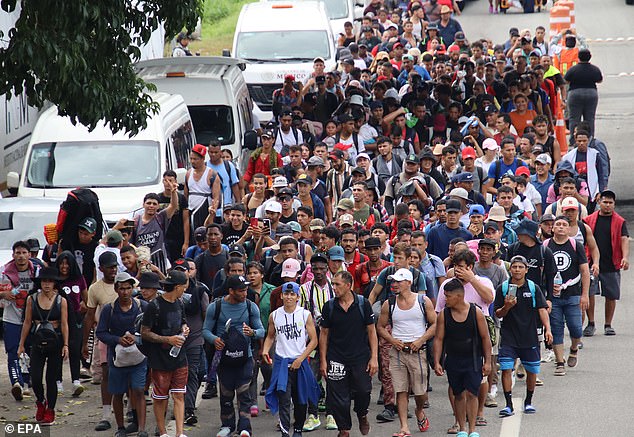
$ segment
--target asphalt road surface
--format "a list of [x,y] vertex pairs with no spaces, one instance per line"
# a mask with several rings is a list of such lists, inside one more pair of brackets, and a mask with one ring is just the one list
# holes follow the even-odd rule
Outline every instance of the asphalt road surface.
[[[477,429],[482,436],[516,437],[521,436],[565,436],[587,437],[619,435],[634,435],[632,385],[634,346],[634,327],[629,321],[634,320],[633,273],[625,272],[622,278],[622,299],[619,303],[613,325],[617,331],[617,337],[605,337],[600,328],[598,335],[584,340],[585,348],[579,353],[579,365],[562,378],[553,376],[554,364],[544,364],[541,376],[546,384],[536,389],[534,401],[539,413],[531,416],[520,414],[504,420],[497,417],[498,408],[485,410],[489,425]],[[588,38],[593,55],[592,62],[601,68],[606,80],[599,86],[600,99],[597,120],[597,136],[607,144],[612,158],[612,171],[610,186],[618,195],[619,211],[629,219],[630,229],[634,229],[634,191],[631,187],[631,173],[634,162],[631,151],[634,135],[634,56],[634,31],[630,25],[634,12],[634,6],[626,6],[623,0],[585,0],[577,2],[576,19],[578,32]],[[101,417],[99,386],[89,385],[80,399],[71,399],[68,393],[61,396],[57,406],[58,423],[51,428],[51,436],[112,436],[115,430],[98,433],[92,430]],[[479,0],[468,4],[464,15],[459,18],[470,41],[486,35],[498,43],[506,39],[509,27],[534,29],[538,25],[548,26],[548,14],[513,14],[489,16],[487,0]],[[431,423],[427,436],[444,436],[448,427],[453,423],[446,392],[447,385],[444,379],[433,376],[431,382],[434,390],[430,395],[431,408],[426,411]],[[35,402],[27,398],[21,403],[15,402],[9,392],[8,379],[5,374],[0,380],[0,420],[32,420]],[[219,401],[214,399],[200,401],[198,408],[199,425],[185,428],[189,437],[213,437],[219,428]],[[382,409],[376,405],[379,384],[375,381],[370,414],[372,427],[370,436],[390,436],[399,429],[397,423],[377,424],[373,417]],[[254,435],[266,437],[280,435],[275,430],[275,420],[265,411],[253,421]],[[520,406],[525,389],[523,381],[515,385],[516,408]],[[603,300],[597,299],[597,326],[601,328],[603,317]],[[336,431],[326,431],[322,428],[310,434],[317,436],[336,436]],[[0,368],[6,369],[6,354],[0,354]],[[148,407],[149,429],[154,430],[154,420]],[[65,365],[66,389],[70,388],[67,364]],[[410,419],[410,428],[415,431],[415,421]],[[352,435],[361,435],[354,428]],[[501,393],[497,402],[503,404]],[[260,408],[265,405],[260,398]]]

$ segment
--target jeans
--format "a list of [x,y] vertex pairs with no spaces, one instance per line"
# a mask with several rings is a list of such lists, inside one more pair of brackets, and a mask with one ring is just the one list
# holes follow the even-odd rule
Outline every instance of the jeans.
[[19,325],[7,322],[3,322],[3,336],[5,348],[7,355],[8,371],[11,385],[13,385],[17,382],[24,388],[25,380],[20,369],[19,360],[17,353],[21,335],[22,325]]
[[366,371],[367,363],[362,363],[357,365],[351,366],[329,361],[328,365],[327,380],[327,387],[326,404],[331,410],[339,430],[350,430],[352,427],[352,421],[350,411],[350,406],[354,398],[354,410],[359,418],[367,415],[372,387],[372,383],[370,375]]
[[569,112],[569,127],[572,143],[575,128],[579,123],[583,116],[583,120],[589,122],[590,126],[590,136],[594,136],[595,116],[598,103],[598,93],[596,89],[592,88],[581,88],[568,91],[567,105]]
[[[250,359],[242,368],[234,368],[219,366],[218,371],[220,410],[222,427],[227,427],[232,431],[241,431],[245,430],[251,433],[250,413],[251,401],[249,390],[254,364],[254,360]],[[235,396],[237,396],[239,416],[236,428],[235,408],[233,402]]]
[[564,323],[568,326],[570,337],[577,339],[582,337],[582,316],[580,306],[580,296],[575,296],[565,297],[552,298],[552,309],[550,315],[550,322],[554,345],[559,345],[564,343]]
[[185,396],[185,412],[194,412],[195,406],[196,396],[200,385],[198,377],[200,362],[201,361],[202,345],[191,346],[186,349],[188,368],[187,390]]

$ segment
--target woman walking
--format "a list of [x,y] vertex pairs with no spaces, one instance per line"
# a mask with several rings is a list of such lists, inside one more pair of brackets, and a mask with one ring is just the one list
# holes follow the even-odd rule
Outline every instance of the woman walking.
[[590,135],[594,136],[595,115],[598,103],[598,93],[596,84],[602,82],[603,77],[600,69],[594,65],[590,63],[591,53],[588,49],[580,49],[578,53],[579,63],[571,67],[566,73],[564,78],[569,85],[567,100],[567,105],[569,113],[569,126],[571,138],[571,144],[574,140],[574,136],[575,128],[582,119],[590,124]]
[[[30,334],[31,352],[31,380],[34,393],[36,397],[36,420],[45,424],[52,424],[55,420],[55,407],[58,394],[56,382],[63,359],[68,356],[68,341],[69,337],[67,319],[68,306],[67,301],[58,295],[59,274],[57,269],[52,267],[45,267],[40,271],[35,284],[39,289],[36,293],[28,297],[25,306],[25,317],[18,349],[19,357],[25,352],[25,340]],[[46,366],[46,397],[45,395],[43,381],[45,364]]]

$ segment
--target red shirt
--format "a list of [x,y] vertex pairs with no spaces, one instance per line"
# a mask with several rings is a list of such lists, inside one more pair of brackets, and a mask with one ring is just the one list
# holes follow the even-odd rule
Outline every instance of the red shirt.
[[377,269],[372,269],[368,266],[369,261],[359,264],[356,268],[354,276],[354,289],[362,295],[366,291],[368,296],[371,291],[372,290],[364,290],[371,282],[375,281],[381,271],[387,267],[392,265],[393,263],[380,259],[381,263],[381,267]]
[[[244,180],[248,183],[250,182],[254,174],[261,173],[268,176],[271,175],[271,171],[276,167],[271,168],[270,163],[270,155],[264,160],[261,159],[261,156],[259,156],[254,159],[253,157],[249,159],[248,166],[246,171],[244,175]],[[283,168],[283,163],[280,154],[273,150],[271,153],[275,153],[277,157],[277,164],[276,168]]]

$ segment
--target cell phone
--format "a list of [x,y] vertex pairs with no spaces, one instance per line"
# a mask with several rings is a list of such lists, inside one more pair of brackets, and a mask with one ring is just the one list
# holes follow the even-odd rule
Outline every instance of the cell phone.
[[254,228],[257,227],[258,227],[258,218],[254,217],[250,218],[250,226]]
[[509,295],[515,297],[517,297],[517,290],[518,288],[516,284],[509,284],[508,296]]
[[125,223],[125,227],[130,228],[134,228],[135,224],[134,220],[127,220]]
[[262,218],[264,228],[272,229],[271,228],[271,223],[270,219],[266,218],[264,218],[263,220]]

